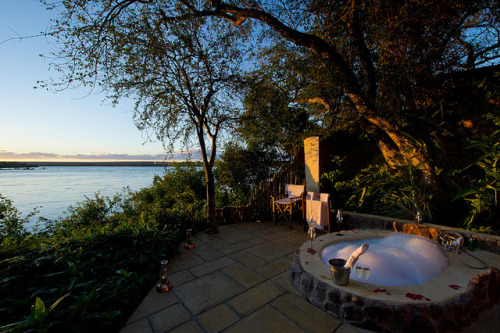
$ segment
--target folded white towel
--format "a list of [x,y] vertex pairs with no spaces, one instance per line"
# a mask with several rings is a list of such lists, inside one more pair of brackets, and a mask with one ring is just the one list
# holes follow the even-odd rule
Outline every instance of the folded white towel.
[[328,226],[328,209],[326,203],[316,200],[306,200],[306,219],[309,224],[313,223],[317,227]]
[[366,251],[369,247],[369,244],[365,243],[353,252],[349,258],[345,266],[346,267],[348,267],[352,269],[359,258],[359,256],[366,252]]

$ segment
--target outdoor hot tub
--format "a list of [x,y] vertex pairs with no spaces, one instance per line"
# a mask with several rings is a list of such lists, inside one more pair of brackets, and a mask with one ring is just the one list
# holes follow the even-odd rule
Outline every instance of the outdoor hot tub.
[[339,258],[347,260],[352,252],[365,243],[370,245],[368,251],[360,257],[350,274],[350,280],[355,280],[381,286],[392,286],[397,287],[417,285],[424,283],[436,277],[448,266],[449,260],[437,243],[420,236],[401,233],[390,233],[384,237],[376,238],[340,240],[331,245],[323,247],[320,254],[323,263],[329,268],[329,260],[333,258]]
[[[344,232],[342,237],[332,234],[325,234],[313,241],[313,251],[309,250],[311,243],[307,241],[296,251],[292,273],[292,278],[299,291],[313,304],[341,319],[356,326],[377,331],[399,332],[403,331],[428,332],[457,331],[463,330],[482,314],[492,308],[499,298],[500,286],[500,255],[486,251],[464,252],[460,255],[453,251],[443,252],[435,241],[410,237],[389,231],[370,229],[364,230],[356,229]],[[354,267],[347,285],[340,286],[333,283],[328,262],[332,258],[339,258],[347,259],[351,252],[363,243],[371,243],[369,250],[359,258],[356,266],[363,268],[368,267],[370,272],[367,277],[360,271],[359,278]],[[416,251],[425,248],[424,252],[411,253],[405,250],[403,254],[397,252],[392,245],[388,246],[390,252],[395,252],[396,261],[390,254],[386,259],[376,252],[379,243],[383,244],[384,240],[396,236],[401,244],[409,242]]]

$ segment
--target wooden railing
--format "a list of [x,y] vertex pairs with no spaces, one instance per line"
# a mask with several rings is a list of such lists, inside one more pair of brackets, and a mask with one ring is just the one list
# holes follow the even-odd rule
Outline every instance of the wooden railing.
[[294,152],[290,162],[285,163],[279,168],[271,179],[263,181],[256,187],[248,205],[225,207],[216,210],[216,217],[218,222],[234,223],[255,220],[271,219],[272,215],[272,201],[271,197],[276,197],[285,194],[286,188],[286,184],[305,184],[304,159],[304,150],[302,145],[299,145]]

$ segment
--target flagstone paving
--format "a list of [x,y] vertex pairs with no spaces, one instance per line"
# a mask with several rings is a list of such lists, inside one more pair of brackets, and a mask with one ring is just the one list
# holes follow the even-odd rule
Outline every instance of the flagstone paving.
[[[307,240],[307,235],[301,226],[295,223],[291,231],[285,223],[279,223],[275,227],[272,222],[257,223],[249,222],[219,227],[222,233],[215,235],[200,233],[193,236],[194,249],[188,250],[181,247],[177,256],[169,259],[169,279],[173,286],[169,292],[158,294],[154,286],[120,332],[125,333],[196,332],[243,332],[247,333],[274,332],[329,332],[344,333],[369,332],[344,323],[309,303],[297,290],[290,279],[290,269],[294,252]],[[500,324],[499,306],[467,330],[468,333],[479,333],[497,332]]]

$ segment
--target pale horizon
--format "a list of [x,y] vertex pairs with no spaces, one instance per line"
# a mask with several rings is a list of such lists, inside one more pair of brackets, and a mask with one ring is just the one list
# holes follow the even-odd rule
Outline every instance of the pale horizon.
[[95,153],[68,155],[61,155],[53,153],[34,152],[24,153],[17,153],[5,151],[0,151],[0,162],[176,162],[189,160],[196,161],[202,160],[198,151],[183,151],[175,152],[172,154],[135,154],[113,153]]

